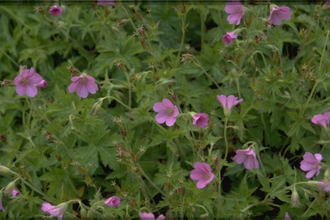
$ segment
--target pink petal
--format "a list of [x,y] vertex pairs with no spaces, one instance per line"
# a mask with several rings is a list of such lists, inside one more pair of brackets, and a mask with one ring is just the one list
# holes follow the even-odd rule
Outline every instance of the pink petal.
[[167,115],[162,113],[158,113],[155,117],[155,120],[160,124],[164,123],[168,118],[168,116]]
[[234,105],[235,107],[235,102],[237,101],[237,97],[236,97],[232,95],[230,95],[229,97],[228,95],[227,101],[227,105],[229,110],[231,110]]
[[245,168],[249,170],[253,168],[254,163],[253,158],[252,156],[248,156],[244,162],[244,164]]
[[162,101],[165,107],[169,108],[173,108],[174,106],[171,101],[167,99],[163,99],[163,101]]
[[166,121],[166,125],[169,126],[169,127],[174,125],[176,121],[176,117],[171,116],[169,117],[168,117]]
[[71,83],[68,88],[69,92],[72,93],[76,91],[79,84],[79,81],[78,81]]
[[303,156],[303,158],[306,162],[311,163],[315,163],[316,159],[315,159],[314,155],[309,152],[306,152]]
[[164,105],[165,104],[158,102],[160,103],[156,103],[153,105],[153,109],[154,111],[160,113],[158,112],[166,113],[167,109]]
[[247,159],[247,155],[245,153],[241,153],[237,152],[240,150],[238,150],[237,149],[236,154],[233,159],[234,159],[237,164],[241,164]]
[[16,88],[16,92],[19,96],[23,96],[25,94],[26,90],[26,86],[22,85],[17,85]]
[[322,155],[317,153],[314,155],[317,161],[320,162],[321,162],[322,158]]
[[33,96],[37,95],[38,90],[37,89],[35,86],[31,85],[26,85],[26,94],[30,97],[35,97]]
[[311,178],[315,175],[316,171],[317,170],[313,169],[311,170],[307,173],[305,177],[309,179],[310,178]]
[[139,213],[139,214],[142,219],[143,220],[154,220],[155,218],[153,214],[151,213]]
[[219,96],[218,94],[217,98],[218,100],[221,104],[223,108],[226,108],[227,98],[225,95],[221,95]]
[[88,95],[89,94],[86,86],[87,85],[81,84],[77,87],[77,95],[82,98],[86,98]]
[[155,219],[158,220],[165,220],[165,216],[161,214],[162,215],[160,215]]

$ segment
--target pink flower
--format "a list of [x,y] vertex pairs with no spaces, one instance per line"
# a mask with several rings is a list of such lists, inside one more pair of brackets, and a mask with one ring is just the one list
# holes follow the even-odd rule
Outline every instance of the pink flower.
[[94,94],[98,91],[98,87],[96,83],[94,78],[85,74],[81,74],[83,75],[72,77],[71,79],[72,83],[69,85],[68,89],[70,93],[77,91],[77,95],[80,97],[85,98],[87,97],[89,93]]
[[106,6],[107,5],[111,6],[115,5],[115,0],[97,0],[97,5],[101,5]]
[[211,167],[206,163],[197,162],[193,165],[195,169],[191,171],[190,176],[191,179],[199,181],[197,183],[197,188],[203,188],[213,180],[214,176],[214,175],[211,171]]
[[322,155],[317,153],[318,154],[314,154],[314,157],[310,152],[306,152],[303,157],[303,159],[300,164],[300,166],[301,170],[306,171],[310,171],[306,174],[306,178],[311,178],[316,174],[318,176],[321,168],[321,165]]
[[107,206],[112,207],[116,207],[120,205],[120,198],[117,196],[113,196],[109,198],[104,202]]
[[318,181],[320,185],[319,189],[325,191],[325,192],[329,192],[330,190],[330,182],[328,181],[325,187],[324,184],[324,180],[319,180],[321,181]]
[[326,129],[329,123],[330,117],[330,112],[327,112],[323,114],[314,115],[312,119],[311,120],[314,124],[318,124],[319,125]]
[[286,212],[284,220],[291,220],[291,219],[288,213]]
[[37,87],[40,88],[45,88],[47,86],[47,82],[44,80],[42,80],[42,81],[34,85]]
[[2,204],[2,193],[0,193],[0,211],[6,212],[5,211]]
[[13,189],[12,192],[12,196],[17,196],[21,193],[16,189]]
[[236,105],[243,101],[243,99],[239,99],[238,101],[238,97],[236,97],[232,95],[230,95],[227,97],[224,95],[218,95],[217,98],[219,102],[220,102],[224,109],[224,113],[227,118],[230,115],[231,111],[232,108]]
[[163,214],[159,215],[156,219],[155,218],[154,214],[150,213],[142,213],[140,212],[139,214],[142,220],[163,220],[165,219],[165,216],[161,215]]
[[154,104],[153,109],[154,111],[158,113],[155,117],[155,120],[160,124],[164,123],[165,121],[167,126],[173,126],[176,121],[176,117],[178,116],[179,112],[177,107],[172,104],[170,100],[166,99],[163,99],[162,104],[161,102],[157,103]]
[[207,114],[203,113],[198,113],[194,115],[193,116],[193,124],[196,125],[197,128],[203,128],[207,126],[208,125],[208,121],[209,119]]
[[282,6],[280,7],[274,6],[276,7],[273,7],[270,13],[270,16],[268,20],[269,23],[273,23],[275,25],[281,25],[281,21],[282,19],[286,20],[290,19],[291,15],[290,8],[286,6]]
[[64,213],[67,207],[67,205],[66,203],[62,203],[56,206],[54,206],[47,202],[44,202],[42,205],[42,211],[47,212],[51,215],[55,217],[58,217],[58,220],[62,220]]
[[16,85],[16,93],[20,96],[24,96],[22,95],[26,94],[30,97],[33,97],[38,94],[37,93],[38,91],[36,87],[36,84],[40,83],[43,79],[39,74],[34,72],[34,68],[32,66],[30,69],[26,69],[22,71],[22,73],[17,76],[14,80],[14,84]]
[[238,35],[236,35],[234,31],[232,32],[226,32],[226,33],[223,37],[222,39],[225,43],[227,45],[233,42],[234,40],[235,39],[236,39]]
[[236,25],[239,25],[242,18],[245,12],[245,7],[239,2],[229,2],[231,3],[226,3],[225,10],[229,15],[227,18],[227,20],[230,24],[234,24],[236,21]]
[[55,16],[60,16],[62,14],[63,10],[60,6],[56,5],[55,5],[50,8],[49,13],[50,13]]
[[253,168],[259,168],[259,164],[254,151],[253,147],[249,147],[248,149],[242,150],[238,150],[237,149],[236,154],[234,157],[235,162],[238,164],[240,164],[244,163],[245,168],[249,170],[250,170]]

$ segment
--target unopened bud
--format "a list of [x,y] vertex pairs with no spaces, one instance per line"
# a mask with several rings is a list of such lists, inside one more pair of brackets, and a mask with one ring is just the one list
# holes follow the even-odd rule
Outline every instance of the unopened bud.
[[194,55],[189,53],[185,54],[183,54],[182,57],[181,61],[184,62],[191,60],[194,58]]
[[47,86],[47,82],[44,80],[42,80],[42,81],[34,85],[37,87],[40,88],[45,88]]
[[96,99],[94,105],[93,105],[91,110],[91,114],[96,115],[98,113],[102,106],[103,100],[102,98],[98,98],[100,99]]
[[324,174],[324,178],[327,180],[330,180],[330,168],[327,168]]
[[0,85],[9,86],[15,86],[14,82],[11,80],[6,80],[6,79],[0,83],[2,84]]
[[10,171],[10,169],[0,164],[0,172],[3,173],[9,173]]
[[86,208],[85,210],[82,206],[80,212],[81,219],[82,218],[83,219],[87,218],[87,213]]
[[11,182],[5,187],[4,193],[8,195],[12,195],[11,194],[15,187],[15,180]]
[[291,198],[291,207],[298,207],[300,205],[299,196],[299,195],[295,189],[294,190],[292,193]]
[[44,9],[40,6],[36,6],[35,5],[34,10],[42,14],[44,13]]

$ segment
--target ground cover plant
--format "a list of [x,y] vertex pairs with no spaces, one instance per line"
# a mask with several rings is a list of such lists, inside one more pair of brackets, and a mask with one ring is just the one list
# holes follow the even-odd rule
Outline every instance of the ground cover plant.
[[330,109],[329,101],[330,73],[329,57],[330,2],[308,3],[249,2],[170,3],[95,1],[91,2],[33,4],[0,4],[0,83],[0,219],[7,219],[169,219],[330,219],[330,202],[328,194],[330,190],[330,138],[329,131]]

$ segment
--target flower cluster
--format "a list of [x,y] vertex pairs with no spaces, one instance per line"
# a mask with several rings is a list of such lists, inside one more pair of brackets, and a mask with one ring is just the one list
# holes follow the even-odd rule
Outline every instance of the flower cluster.
[[[240,2],[236,1],[232,2],[230,2],[226,3],[225,8],[226,13],[228,13],[227,22],[228,20],[229,24],[234,24],[239,25],[243,16],[244,16],[245,12],[245,8]],[[269,23],[273,23],[275,25],[281,25],[282,20],[286,20],[290,19],[291,15],[290,8],[286,6],[283,6],[279,7],[273,4],[268,21]],[[234,31],[230,32],[226,32],[222,39],[226,45],[228,45],[232,43],[238,36],[238,34]]]

